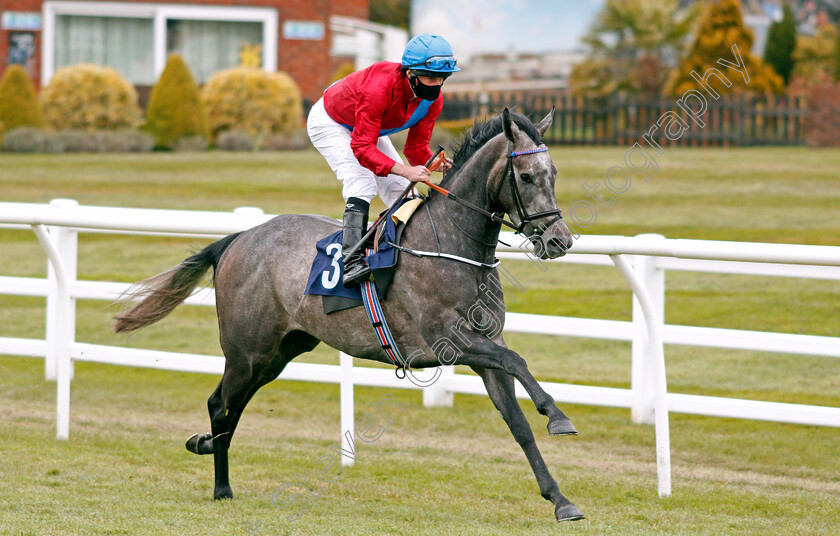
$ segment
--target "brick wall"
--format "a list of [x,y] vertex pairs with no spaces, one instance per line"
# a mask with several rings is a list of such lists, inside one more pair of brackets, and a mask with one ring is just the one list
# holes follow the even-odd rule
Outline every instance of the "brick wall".
[[[0,0],[0,13],[5,11],[20,12],[42,12],[42,0]],[[40,78],[41,64],[40,60],[41,40],[41,31],[31,32],[35,38],[36,55],[30,60],[26,66],[30,76],[37,85]],[[9,55],[9,49],[10,31],[0,30],[0,77],[2,77],[2,73],[6,68]]]
[[[328,21],[330,13],[367,19],[369,10],[369,0],[178,0],[172,3],[197,5],[274,7],[277,11],[279,27],[278,48],[278,69],[288,72],[300,85],[304,98],[310,101],[317,100],[329,82],[333,67],[329,53],[331,38]],[[326,33],[324,40],[288,40],[283,38],[282,31],[283,24],[285,20],[320,21],[325,25]],[[2,0],[0,10],[9,11],[42,12],[43,0]],[[36,33],[36,57],[28,66],[36,86],[40,84],[41,30]],[[0,30],[0,77],[5,69],[9,51],[9,31]],[[162,3],[145,0],[131,0],[137,2]]]
[[332,0],[332,14],[358,18],[365,20],[367,20],[369,16],[369,0]]
[[840,147],[840,84],[827,84],[812,87],[808,94],[808,108],[806,126],[806,139],[808,147]]
[[[330,46],[332,37],[329,28],[329,16],[331,9],[332,0],[310,0],[304,1],[268,0],[265,5],[272,5],[277,8],[280,24],[278,51],[278,69],[288,72],[298,83],[305,99],[311,102],[316,101],[328,85],[331,73]],[[286,20],[322,21],[325,27],[325,37],[322,41],[304,40],[285,40],[282,34],[282,23]]]

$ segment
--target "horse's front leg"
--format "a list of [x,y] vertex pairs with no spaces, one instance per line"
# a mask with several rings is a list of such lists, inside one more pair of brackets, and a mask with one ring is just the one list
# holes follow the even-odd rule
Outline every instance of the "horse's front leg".
[[557,407],[554,400],[540,385],[530,372],[524,359],[517,353],[492,341],[487,337],[474,332],[461,330],[456,345],[461,352],[456,358],[454,363],[504,371],[518,380],[528,393],[540,413],[548,417],[549,421],[547,427],[550,435],[577,435],[577,430],[566,415]]
[[578,520],[584,517],[580,510],[561,493],[557,483],[551,475],[536,444],[532,431],[516,399],[513,378],[503,371],[476,367],[472,367],[482,378],[491,399],[507,424],[513,436],[524,452],[537,479],[542,496],[553,503],[555,508],[555,516],[558,521]]

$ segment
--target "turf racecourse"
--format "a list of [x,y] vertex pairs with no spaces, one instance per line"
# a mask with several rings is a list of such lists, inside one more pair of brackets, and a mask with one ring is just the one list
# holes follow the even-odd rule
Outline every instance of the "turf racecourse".
[[[456,395],[455,408],[423,409],[419,392],[357,387],[357,417],[388,391],[407,407],[373,444],[359,444],[358,463],[308,501],[304,514],[294,522],[272,504],[272,491],[310,470],[338,442],[338,386],[278,381],[260,390],[241,420],[230,454],[234,501],[212,502],[212,459],[189,454],[182,445],[188,435],[209,430],[205,401],[219,379],[213,376],[78,363],[72,389],[70,441],[55,442],[54,383],[44,381],[42,360],[0,355],[0,535],[209,534],[353,534],[628,534],[774,534],[835,535],[840,527],[840,430],[671,414],[673,497],[657,498],[653,428],[629,423],[629,411],[562,404],[581,433],[577,437],[551,438],[531,402],[521,401],[547,463],[563,490],[587,515],[586,521],[556,525],[549,502],[542,499],[523,454],[487,398]],[[665,149],[656,178],[636,184],[600,212],[590,234],[658,232],[671,237],[840,245],[839,151],[775,149]],[[62,196],[93,205],[222,210],[251,204],[272,213],[311,212],[341,216],[340,187],[314,151],[271,154],[156,154],[150,155],[0,156],[0,201],[42,202]],[[668,272],[666,320],[672,323],[840,336],[839,282]],[[667,346],[669,391],[840,406],[840,363],[837,359]],[[510,308],[516,311],[629,320],[631,295],[614,268],[555,266],[544,274],[526,262],[505,262],[527,290]],[[598,340],[509,335],[508,345],[525,356],[538,379],[623,387],[629,386],[629,345]],[[79,302],[78,341],[219,354],[213,309],[183,307],[163,322],[125,338],[109,333],[111,311],[103,302]],[[207,242],[166,238],[83,235],[80,240],[80,278],[131,281],[159,272],[184,258],[189,248]],[[584,196],[581,183],[601,180],[606,169],[623,161],[624,148],[554,148],[550,152],[559,169],[557,193],[563,209]],[[0,275],[44,276],[45,258],[31,232],[0,231]],[[43,300],[0,296],[0,336],[43,337]],[[335,364],[335,351],[322,346],[300,360]]]

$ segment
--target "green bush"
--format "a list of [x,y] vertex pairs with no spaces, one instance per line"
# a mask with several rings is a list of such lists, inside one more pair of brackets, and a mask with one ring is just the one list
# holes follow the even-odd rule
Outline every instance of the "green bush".
[[140,152],[150,152],[155,146],[155,138],[149,134],[136,129],[124,129],[122,130],[98,132],[96,134],[102,145],[103,152],[111,153]]
[[231,130],[219,134],[216,141],[216,147],[221,150],[236,151],[279,151],[307,149],[312,145],[304,129],[289,133],[270,134],[265,136],[253,136],[248,132],[240,130]]
[[174,141],[170,149],[177,152],[198,152],[205,151],[208,147],[209,143],[205,137],[201,135],[197,135],[195,136],[183,136]]
[[81,64],[59,69],[41,93],[47,125],[54,130],[114,130],[135,128],[139,124],[140,116],[137,94],[134,88],[129,82],[113,69],[87,64]]
[[257,151],[259,147],[256,142],[256,138],[246,131],[238,130],[230,130],[219,133],[216,142],[216,148],[231,151]]
[[173,148],[173,144],[182,137],[208,137],[206,115],[198,87],[183,58],[177,54],[172,54],[169,58],[160,79],[151,92],[146,112],[146,123],[143,129],[155,136],[157,148]]
[[207,113],[209,128],[214,138],[222,132],[237,130],[245,131],[256,137],[263,137],[270,134],[294,132],[303,128],[303,112],[301,95],[298,86],[288,74],[282,72],[270,73],[255,67],[238,67],[218,72],[207,82],[202,91],[202,97]]
[[101,140],[96,134],[96,132],[71,130],[54,132],[47,132],[46,135],[55,138],[62,149],[62,152],[73,153],[95,153],[104,152]]
[[44,126],[44,115],[34,87],[25,69],[21,65],[13,64],[7,68],[0,84],[0,137],[4,130],[11,130],[21,127],[33,127],[40,128]]
[[268,151],[299,150],[307,149],[311,146],[311,142],[305,130],[299,130],[291,133],[273,134],[264,137],[260,149]]
[[149,134],[135,130],[103,131],[76,131],[72,130],[58,131],[48,131],[27,127],[23,127],[8,132],[3,141],[3,150],[8,152],[31,153],[75,153],[79,152],[98,153],[147,152],[153,150],[155,139]]
[[7,132],[3,139],[3,150],[7,152],[22,153],[62,153],[64,148],[59,140],[52,133],[39,129],[31,127],[21,127]]

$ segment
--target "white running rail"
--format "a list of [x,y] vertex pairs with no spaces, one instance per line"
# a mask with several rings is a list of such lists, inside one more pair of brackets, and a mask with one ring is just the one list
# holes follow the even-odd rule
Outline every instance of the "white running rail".
[[[553,261],[539,261],[523,246],[499,247],[498,254],[501,259],[529,259],[543,269],[557,269],[548,263],[575,263],[616,266],[634,293],[632,322],[512,313],[507,314],[506,331],[628,341],[632,343],[631,389],[623,389],[541,382],[546,390],[559,402],[630,408],[633,422],[655,424],[659,495],[668,496],[671,492],[668,412],[840,427],[840,408],[667,393],[663,344],[689,345],[835,357],[840,357],[840,338],[819,336],[671,325],[663,325],[664,312],[665,270],[678,270],[840,280],[840,247],[665,239],[659,235],[631,236],[582,236],[567,256]],[[57,380],[57,439],[69,438],[70,386],[74,360],[202,373],[222,374],[225,360],[221,357],[87,344],[75,341],[75,299],[114,300],[130,283],[79,281],[76,276],[78,232],[156,235],[214,238],[253,227],[273,217],[249,206],[230,213],[79,206],[74,200],[58,199],[48,204],[0,203],[0,227],[33,230],[49,259],[48,279],[0,276],[0,294],[47,297],[47,333],[44,340],[0,337],[0,354],[45,357],[45,377]],[[405,379],[399,381],[391,370],[352,366],[352,358],[341,353],[340,366],[291,362],[282,375],[282,379],[341,383],[341,431],[353,430],[353,385],[417,389],[421,387]],[[478,376],[455,374],[452,367],[440,367],[431,385],[424,388],[425,406],[452,405],[454,393],[487,395]],[[203,289],[188,299],[187,304],[214,306],[213,289]],[[518,245],[523,239],[503,232],[503,241]],[[528,397],[517,383],[517,397]]]

